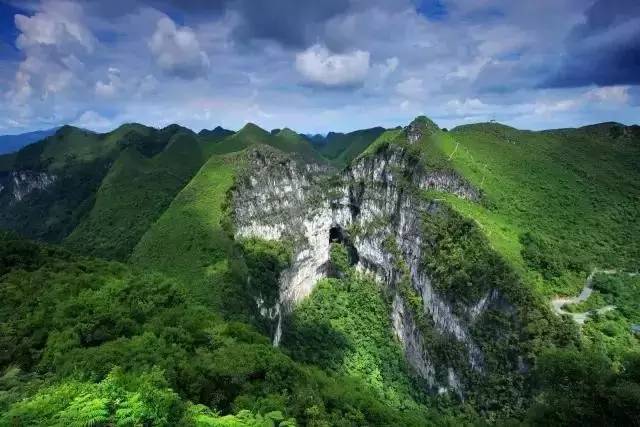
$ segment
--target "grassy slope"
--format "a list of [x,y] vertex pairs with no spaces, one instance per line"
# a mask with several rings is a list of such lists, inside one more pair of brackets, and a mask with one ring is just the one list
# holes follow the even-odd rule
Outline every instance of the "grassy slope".
[[310,142],[299,134],[285,127],[274,136],[274,142],[268,144],[286,153],[292,153],[300,155],[307,162],[317,161],[321,158]]
[[139,240],[149,227],[168,206],[175,196],[190,180],[205,160],[200,143],[192,133],[181,132],[173,136],[165,149],[152,158],[147,158],[134,148],[128,148],[122,152],[103,181],[97,193],[95,205],[87,217],[72,233],[66,240],[66,244],[81,252],[103,257],[126,260]]
[[251,123],[247,123],[242,129],[211,147],[210,154],[225,154],[240,151],[252,146],[263,144],[276,148],[286,153],[296,154],[307,161],[319,161],[321,158],[310,143],[302,136],[287,128],[281,130],[275,135]]
[[232,304],[243,304],[243,301],[235,301],[227,292],[232,292],[237,268],[234,264],[234,243],[223,227],[224,213],[227,199],[227,193],[233,184],[236,168],[240,160],[239,155],[231,154],[222,156],[212,156],[191,181],[176,197],[167,209],[145,234],[135,248],[131,258],[131,263],[150,269],[160,271],[185,283],[203,298],[224,312],[230,312]]
[[[497,124],[480,124],[460,127],[449,133],[441,133],[435,144],[443,161],[460,172],[485,193],[486,204],[471,203],[457,198],[444,196],[460,211],[473,218],[479,223],[494,246],[545,293],[574,293],[581,285],[585,275],[592,266],[632,268],[640,257],[640,208],[637,201],[640,196],[639,138],[612,138],[605,125],[579,129],[541,132],[521,131]],[[544,251],[560,263],[559,274],[545,279],[525,262],[521,254],[522,246],[520,238],[527,231],[544,241]]]
[[[7,167],[11,170],[21,170],[42,171],[56,176],[55,182],[45,191],[33,191],[19,203],[0,203],[0,227],[14,230],[26,236],[46,241],[59,242],[69,235],[84,217],[92,208],[97,190],[113,162],[122,150],[129,146],[148,149],[152,152],[157,151],[176,129],[172,126],[160,131],[137,124],[124,125],[110,133],[99,134],[68,126],[62,127],[52,136],[38,143],[27,146],[18,152]],[[1,198],[7,199],[8,194],[4,194]]]
[[356,131],[345,134],[341,133],[330,133],[327,137],[327,143],[318,147],[318,151],[325,157],[338,166],[346,166],[352,160],[365,150],[381,135],[385,132],[384,128],[378,127]]

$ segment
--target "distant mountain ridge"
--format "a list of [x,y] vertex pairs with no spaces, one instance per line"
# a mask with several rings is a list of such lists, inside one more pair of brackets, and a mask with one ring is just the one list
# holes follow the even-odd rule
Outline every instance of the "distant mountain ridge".
[[15,135],[0,135],[0,155],[15,152],[25,146],[43,139],[54,134],[60,127],[55,127],[50,129],[34,131]]

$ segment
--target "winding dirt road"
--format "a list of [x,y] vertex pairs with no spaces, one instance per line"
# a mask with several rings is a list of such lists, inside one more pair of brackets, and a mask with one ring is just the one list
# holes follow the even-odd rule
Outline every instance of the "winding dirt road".
[[606,270],[594,269],[589,275],[586,280],[583,289],[577,297],[562,297],[554,298],[551,302],[554,311],[559,315],[565,314],[571,316],[576,323],[582,325],[592,313],[603,314],[616,308],[612,304],[599,309],[580,313],[572,313],[567,311],[562,308],[565,304],[575,304],[583,302],[587,300],[593,291],[592,286],[594,276],[598,273],[607,274],[613,274],[617,273],[617,270]]

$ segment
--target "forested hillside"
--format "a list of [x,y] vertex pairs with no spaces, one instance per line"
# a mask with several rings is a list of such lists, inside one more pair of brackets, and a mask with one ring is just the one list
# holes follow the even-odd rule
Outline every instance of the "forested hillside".
[[66,126],[47,139],[0,158],[0,229],[0,281],[0,425],[209,425],[218,426],[479,425],[633,425],[640,418],[640,293],[637,273],[640,256],[640,134],[639,127],[608,123],[574,129],[531,132],[491,123],[462,126],[446,132],[424,116],[406,126],[388,130],[374,128],[312,140],[287,128],[269,132],[249,123],[236,133],[219,128],[197,133],[176,125],[158,129],[130,123],[104,135]]

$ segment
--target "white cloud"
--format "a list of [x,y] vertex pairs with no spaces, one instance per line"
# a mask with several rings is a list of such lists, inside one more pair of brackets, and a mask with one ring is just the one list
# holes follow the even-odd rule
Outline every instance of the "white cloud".
[[410,99],[419,99],[423,98],[425,93],[424,84],[423,79],[412,77],[400,82],[396,86],[396,92],[400,95]]
[[399,59],[396,57],[391,57],[386,60],[384,64],[379,65],[381,72],[380,70],[381,78],[383,79],[387,77],[394,72],[397,68],[399,64]]
[[447,110],[460,116],[465,116],[490,113],[491,111],[495,110],[495,106],[493,106],[483,103],[480,99],[476,98],[472,98],[470,99],[465,99],[462,101],[455,99],[447,102],[445,106]]
[[491,62],[491,59],[486,57],[477,57],[471,62],[462,64],[457,66],[455,70],[447,74],[446,77],[448,79],[452,79],[475,80],[485,67],[487,65]]
[[553,113],[566,112],[578,108],[582,103],[581,99],[562,99],[564,100],[550,101],[542,101],[535,103],[534,114],[541,115],[549,115]]
[[100,96],[106,97],[110,97],[114,96],[117,92],[121,84],[120,71],[119,69],[111,66],[108,70],[108,81],[104,82],[101,80],[96,82],[95,89],[95,93]]
[[626,104],[629,100],[629,86],[607,86],[605,87],[600,87],[589,90],[584,96],[589,100],[593,100],[606,103],[621,104]]
[[325,47],[319,44],[315,44],[306,50],[297,54],[295,65],[299,73],[309,81],[327,86],[343,86],[361,84],[365,79],[369,71],[370,65],[370,56],[369,52],[358,50],[345,54],[335,54],[331,52]]
[[590,89],[571,98],[547,101],[540,101],[535,104],[534,113],[540,115],[549,115],[553,113],[566,112],[585,108],[589,106],[602,108],[613,107],[617,107],[628,104],[629,98],[629,86],[607,86],[603,87],[595,87]]
[[16,14],[14,18],[16,28],[20,32],[16,40],[16,47],[24,53],[24,60],[18,65],[13,82],[6,95],[11,105],[19,110],[20,116],[29,115],[32,108],[28,102],[34,98],[46,99],[51,95],[63,92],[69,86],[78,80],[74,78],[84,69],[84,64],[79,57],[92,53],[96,42],[91,32],[84,23],[84,18],[81,6],[68,2],[47,2],[40,5],[38,10],[32,17]]
[[112,129],[114,124],[112,121],[96,112],[91,110],[88,110],[81,114],[71,125],[95,131],[107,131]]
[[15,14],[15,25],[21,33],[16,40],[16,45],[19,49],[24,50],[37,46],[54,46],[61,47],[77,45],[83,46],[89,53],[94,49],[95,40],[92,34],[82,22],[82,10],[80,6],[71,2],[61,1],[59,2],[47,2],[42,5],[43,9],[30,17],[19,14]]
[[210,64],[208,56],[205,51],[201,49],[200,44],[194,31],[189,27],[177,27],[175,23],[168,17],[162,17],[157,23],[156,29],[149,42],[149,46],[158,66],[167,73],[179,76],[185,78],[193,78],[205,75],[208,69]]

